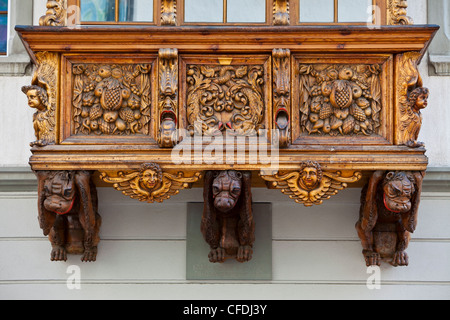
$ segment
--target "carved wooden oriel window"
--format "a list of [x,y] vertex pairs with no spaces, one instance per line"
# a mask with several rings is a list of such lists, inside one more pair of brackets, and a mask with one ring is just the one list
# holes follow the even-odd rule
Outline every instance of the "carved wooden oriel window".
[[[36,110],[33,118],[36,140],[31,143],[33,154],[29,161],[39,180],[39,223],[52,244],[51,260],[65,260],[68,252],[82,254],[82,261],[96,260],[100,221],[96,184],[107,183],[131,198],[150,203],[163,201],[185,189],[195,186],[203,186],[204,204],[201,231],[210,248],[210,262],[223,262],[230,257],[245,262],[252,258],[256,219],[252,212],[252,185],[278,190],[297,203],[307,206],[319,205],[353,183],[363,182],[360,216],[356,229],[361,240],[366,265],[379,265],[383,259],[397,266],[408,264],[407,248],[410,234],[415,231],[423,177],[428,163],[424,144],[418,140],[422,122],[422,109],[426,108],[429,91],[423,84],[418,66],[438,27],[431,25],[414,26],[406,13],[406,1],[402,0],[266,0],[155,0],[144,10],[140,10],[141,1],[99,0],[48,0],[46,15],[40,19],[40,27],[16,27],[36,66],[31,84],[22,88],[28,99],[28,105]],[[88,20],[74,27],[71,5],[82,5],[81,18]],[[102,4],[101,17],[88,14],[89,5]],[[239,17],[237,8],[256,11],[248,20]],[[149,14],[147,22],[134,14]],[[109,27],[82,24],[113,24]]]

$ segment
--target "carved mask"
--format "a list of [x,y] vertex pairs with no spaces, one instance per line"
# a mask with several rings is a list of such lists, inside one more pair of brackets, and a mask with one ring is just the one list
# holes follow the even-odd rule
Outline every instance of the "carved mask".
[[317,186],[318,180],[318,170],[314,167],[306,167],[302,170],[301,174],[301,178],[300,183],[305,190],[312,190]]
[[390,171],[386,176],[383,186],[383,198],[384,204],[387,209],[392,212],[399,213],[405,213],[411,210],[411,200],[413,195],[415,191],[414,185],[410,178],[405,172],[401,172],[395,173]]
[[213,195],[215,208],[221,212],[226,213],[230,211],[235,207],[241,193],[242,181],[242,174],[238,172],[234,171],[222,171],[214,180],[212,186]]
[[76,189],[74,182],[74,176],[72,172],[60,171],[55,174],[45,181],[44,190],[45,199],[44,202],[44,207],[48,210],[55,213],[60,214],[65,214],[70,212],[74,204]]
[[153,189],[156,185],[158,182],[158,172],[154,171],[156,170],[149,169],[147,170],[145,170],[142,174],[142,178],[141,180],[143,185],[148,189]]

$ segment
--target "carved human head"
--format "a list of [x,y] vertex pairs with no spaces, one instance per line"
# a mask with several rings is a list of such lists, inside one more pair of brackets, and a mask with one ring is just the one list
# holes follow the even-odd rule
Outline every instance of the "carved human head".
[[409,99],[411,107],[418,111],[427,107],[428,102],[427,102],[429,95],[429,90],[426,88],[422,87],[418,87],[411,92],[409,96]]
[[405,213],[411,210],[412,205],[411,200],[415,192],[414,179],[412,175],[407,172],[401,171],[394,171],[387,173],[383,182],[383,199],[385,207],[390,211],[398,213]]
[[30,86],[23,86],[22,88],[22,92],[24,92],[27,96],[28,100],[28,104],[31,108],[35,108],[39,110],[39,111],[43,111],[47,109],[48,101],[47,93],[46,92],[42,87],[36,85],[32,85]]
[[146,163],[141,166],[140,173],[141,178],[140,181],[144,188],[149,189],[149,190],[154,189],[157,184],[161,181],[162,181],[162,171],[159,165],[155,163]]
[[214,204],[215,208],[224,213],[231,211],[236,205],[241,194],[242,184],[242,173],[237,171],[231,170],[226,171],[222,171],[217,175],[213,181],[212,186],[212,191],[214,200]]
[[320,182],[322,178],[322,171],[319,164],[315,162],[311,161],[307,161],[303,163],[300,169],[300,175],[299,184],[302,189],[307,190],[312,190],[316,188]]

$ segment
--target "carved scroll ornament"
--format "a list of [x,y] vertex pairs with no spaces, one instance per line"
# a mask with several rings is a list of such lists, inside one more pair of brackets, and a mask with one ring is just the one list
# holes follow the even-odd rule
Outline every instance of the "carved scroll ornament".
[[200,179],[202,173],[198,172],[190,173],[186,178],[185,173],[181,172],[174,174],[164,172],[158,164],[154,163],[148,163],[142,165],[138,171],[126,172],[120,171],[116,173],[102,172],[100,177],[104,182],[112,183],[114,188],[131,198],[150,203],[157,202],[162,202],[170,197],[179,193],[179,190],[189,188]]
[[386,260],[394,266],[407,266],[409,262],[408,256],[405,251],[410,241],[410,234],[416,230],[418,209],[420,201],[424,172],[413,172],[395,171],[391,172],[375,171],[362,191],[361,200],[360,218],[356,225],[357,231],[363,247],[363,254],[367,266],[380,265],[382,260]]
[[263,89],[264,79],[264,66],[254,65],[224,66],[194,65],[188,65],[187,74],[187,112],[188,128],[192,134],[209,135],[216,135],[226,131],[233,135],[256,135],[260,129],[264,128],[263,122],[265,109]]
[[75,64],[72,69],[74,80],[72,97],[73,101],[73,117],[75,134],[84,135],[120,135],[149,134],[149,125],[151,118],[150,112],[151,104],[151,93],[150,72],[152,67],[148,64],[127,65],[111,64]]
[[96,188],[91,178],[91,173],[86,171],[35,171],[38,181],[38,202],[39,222],[44,234],[48,236],[52,246],[51,261],[67,261],[67,254],[82,254],[82,261],[86,262],[95,261],[97,254],[97,246],[99,242],[99,231],[101,223],[101,218],[97,211],[98,208]]
[[345,135],[371,135],[378,134],[381,122],[380,115],[382,107],[381,101],[382,95],[380,77],[381,69],[380,65],[357,65],[301,64],[298,68],[300,76],[300,111],[301,115],[300,124],[303,134],[313,135],[328,135],[332,136]]
[[267,182],[269,188],[280,189],[282,193],[287,195],[296,202],[303,204],[307,207],[322,204],[324,200],[328,199],[348,186],[348,183],[352,183],[358,181],[363,175],[359,172],[354,172],[352,175],[344,177],[340,172],[327,172],[323,171],[318,163],[310,161],[305,161],[301,166],[300,170],[282,174],[268,175],[260,175]]
[[387,0],[387,25],[409,25],[413,24],[413,22],[412,18],[408,17],[407,14],[407,9],[408,5],[407,0]]
[[46,15],[41,17],[39,20],[39,26],[65,26],[67,18],[66,19],[67,11],[67,0],[48,0],[46,6],[47,8]]
[[422,81],[418,69],[418,62],[420,58],[420,53],[416,52],[409,52],[397,56],[398,75],[396,91],[399,116],[398,134],[397,141],[398,144],[404,144],[410,147],[420,147],[425,145],[421,142],[417,142],[422,123],[422,117],[421,110],[427,107],[427,101],[429,94],[429,89],[422,87]]
[[253,251],[253,244],[255,239],[252,206],[251,181],[251,172],[245,171],[245,172],[230,170],[226,171],[208,171],[205,173],[204,186],[204,207],[201,225],[201,230],[205,240],[210,246],[209,260],[214,263],[219,262],[223,262],[228,258],[234,258],[240,262],[245,262],[251,260]]

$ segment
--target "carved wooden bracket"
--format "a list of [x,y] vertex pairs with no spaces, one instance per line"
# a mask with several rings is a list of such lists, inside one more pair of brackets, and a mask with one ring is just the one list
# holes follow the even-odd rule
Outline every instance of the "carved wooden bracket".
[[205,240],[210,246],[211,250],[208,256],[211,263],[223,262],[228,258],[234,258],[240,262],[245,262],[251,260],[253,251],[252,247],[255,239],[254,230],[255,229],[252,210],[251,177],[251,173],[246,171],[244,172],[230,170],[226,171],[208,171],[205,173],[204,186],[204,207],[201,225],[201,230]]
[[362,191],[361,201],[360,218],[356,225],[357,230],[363,246],[363,253],[367,266],[380,264],[383,259],[395,266],[407,266],[409,262],[408,257],[405,251],[409,244],[410,234],[415,232],[423,178],[426,172],[420,171],[412,172],[406,171],[375,171]]
[[160,147],[169,148],[175,146],[178,141],[177,133],[178,109],[178,53],[177,49],[159,49],[159,122],[158,143]]
[[100,177],[104,182],[112,183],[115,189],[132,198],[137,200],[151,203],[156,202],[162,202],[174,195],[178,194],[181,189],[189,188],[202,177],[200,172],[192,172],[186,173],[182,172],[174,173],[164,172],[159,165],[155,163],[147,163],[142,165],[139,170],[128,172],[101,172]]
[[99,240],[99,231],[101,223],[101,218],[97,212],[98,208],[96,188],[92,180],[90,171],[35,171],[38,181],[38,202],[39,222],[44,234],[48,236],[52,246],[51,261],[67,261],[67,254],[82,254],[82,261],[88,262],[96,260],[97,252],[97,247]]
[[351,183],[358,181],[363,175],[359,172],[354,172],[348,173],[344,176],[342,172],[327,172],[322,170],[320,165],[316,162],[311,161],[307,161],[301,164],[300,170],[272,175],[260,175],[264,180],[268,182],[268,187],[274,189],[281,189],[282,193],[287,195],[296,202],[303,204],[308,207],[314,205],[319,205],[323,203],[323,200],[329,199],[332,195],[336,195],[339,191],[344,189]]

